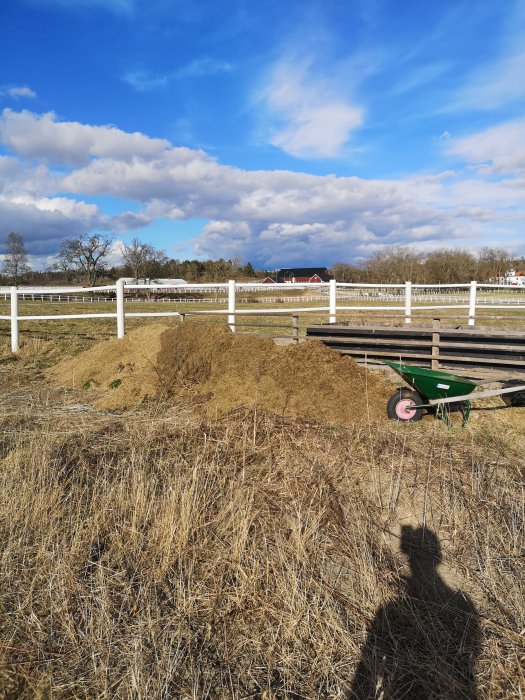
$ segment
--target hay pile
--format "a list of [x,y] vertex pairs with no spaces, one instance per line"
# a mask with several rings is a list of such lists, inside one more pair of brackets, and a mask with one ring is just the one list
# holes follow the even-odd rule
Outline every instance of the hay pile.
[[211,416],[219,416],[242,407],[264,409],[285,416],[310,418],[340,424],[350,424],[360,420],[382,416],[391,387],[381,378],[365,371],[350,358],[344,357],[317,341],[310,341],[294,346],[276,346],[271,339],[232,334],[227,327],[187,323],[175,328],[158,324],[145,326],[128,334],[123,340],[114,339],[100,343],[87,351],[54,367],[51,372],[55,382],[61,386],[82,387],[93,392],[97,407],[112,409],[129,408],[148,398],[192,397]]

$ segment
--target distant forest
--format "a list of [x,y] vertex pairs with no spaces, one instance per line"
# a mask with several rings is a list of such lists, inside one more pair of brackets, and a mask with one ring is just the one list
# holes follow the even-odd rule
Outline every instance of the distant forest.
[[[272,270],[254,268],[250,262],[244,263],[237,259],[180,260],[168,257],[165,252],[135,238],[128,244],[122,244],[120,252],[123,264],[110,266],[108,260],[115,257],[114,243],[110,237],[100,234],[86,234],[62,242],[60,250],[46,270],[34,272],[29,263],[29,256],[22,236],[12,231],[7,237],[0,277],[0,284],[55,285],[59,284],[91,286],[115,281],[121,277],[129,277],[137,279],[181,278],[191,283],[206,282],[223,282],[229,279],[244,280],[259,280],[274,274]],[[525,270],[525,258],[516,258],[505,249],[486,247],[476,253],[456,248],[444,248],[425,253],[412,246],[389,246],[356,263],[337,262],[328,269],[338,282],[401,283],[408,280],[417,283],[463,283],[473,280],[483,282],[498,281],[510,270]],[[324,267],[326,261],[318,260],[319,267]]]

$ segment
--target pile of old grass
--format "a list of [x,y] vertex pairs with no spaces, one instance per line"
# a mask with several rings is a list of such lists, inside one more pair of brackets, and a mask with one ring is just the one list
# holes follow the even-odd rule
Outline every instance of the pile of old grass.
[[287,347],[276,346],[271,339],[232,334],[227,327],[189,323],[174,328],[162,325],[149,325],[129,333],[124,339],[104,341],[73,358],[59,363],[51,372],[55,382],[61,385],[91,389],[97,406],[112,409],[121,409],[139,404],[147,398],[183,396],[198,401],[210,416],[219,416],[239,408],[267,410],[282,416],[302,417],[340,424],[346,424],[378,417],[384,413],[384,405],[390,389],[381,377],[368,373],[353,361],[315,341]]

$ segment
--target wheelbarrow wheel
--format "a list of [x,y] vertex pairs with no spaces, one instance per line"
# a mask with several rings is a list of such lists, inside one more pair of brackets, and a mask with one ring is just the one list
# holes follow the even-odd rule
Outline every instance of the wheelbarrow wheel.
[[412,391],[405,387],[400,387],[391,397],[387,404],[387,415],[389,419],[394,420],[415,422],[421,420],[423,413],[423,408],[416,407],[425,402],[418,392]]

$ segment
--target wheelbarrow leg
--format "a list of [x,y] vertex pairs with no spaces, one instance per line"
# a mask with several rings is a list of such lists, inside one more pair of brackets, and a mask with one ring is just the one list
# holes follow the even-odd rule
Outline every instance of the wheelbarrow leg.
[[453,426],[452,425],[449,414],[448,408],[446,404],[438,404],[436,407],[435,417],[438,419],[443,420],[449,428]]
[[[436,405],[435,417],[444,421],[449,428],[452,427],[449,408],[450,404],[441,403]],[[467,400],[460,403],[460,409],[462,416],[462,429],[466,426],[468,422],[471,410],[471,401]]]
[[467,400],[464,404],[463,413],[462,427],[464,428],[467,425],[469,418],[471,410],[471,401]]

